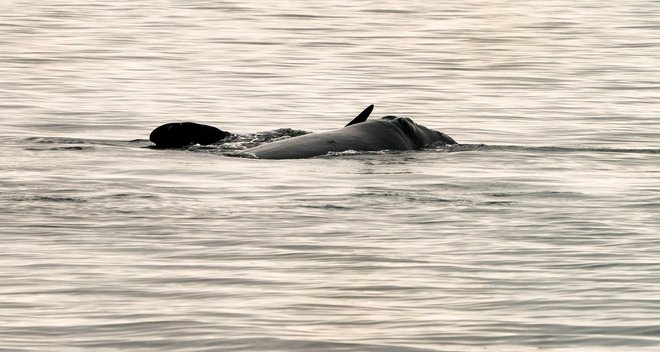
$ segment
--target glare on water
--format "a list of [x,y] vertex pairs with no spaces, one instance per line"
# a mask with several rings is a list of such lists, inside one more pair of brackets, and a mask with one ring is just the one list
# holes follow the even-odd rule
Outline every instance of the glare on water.
[[[37,2],[14,0],[1,4],[0,21],[0,291],[0,350],[326,351],[564,351],[656,351],[659,345],[660,201],[659,161],[660,2],[646,0],[618,2],[570,1],[191,1]],[[313,132],[339,129],[372,102],[376,107],[371,119],[387,115],[408,116],[420,124],[445,132],[462,144],[456,147],[404,152],[352,152],[301,160],[258,160],[225,156],[234,145],[161,150],[149,148],[148,133],[160,124],[183,120],[209,124],[245,136],[274,136],[281,127]]]

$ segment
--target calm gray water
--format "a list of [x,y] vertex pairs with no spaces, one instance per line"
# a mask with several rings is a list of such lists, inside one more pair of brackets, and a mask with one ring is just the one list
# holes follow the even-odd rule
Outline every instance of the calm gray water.
[[[660,342],[660,2],[647,0],[609,1],[418,1],[141,1],[6,1],[0,2],[0,351],[658,351]],[[377,104],[372,118],[398,114],[445,132],[463,144],[455,148],[408,152],[351,153],[300,160],[259,160],[227,157],[216,146],[157,151],[147,139],[152,128],[169,121],[196,121],[244,134],[287,128],[309,131],[339,129],[370,103]]]

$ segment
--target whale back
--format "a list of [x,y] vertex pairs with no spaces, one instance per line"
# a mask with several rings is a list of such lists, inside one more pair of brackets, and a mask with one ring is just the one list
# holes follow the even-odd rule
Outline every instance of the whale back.
[[397,150],[406,150],[421,149],[439,141],[446,144],[456,144],[454,140],[444,134],[417,124],[410,119],[403,117],[387,116],[381,119],[356,123],[337,130],[319,133],[313,133],[264,144],[247,150],[248,154],[258,158],[271,159],[283,159],[304,158],[328,154],[330,152],[341,152],[349,150],[364,151]]
[[330,152],[341,152],[349,150],[372,151],[390,149],[405,149],[406,145],[393,144],[402,140],[396,135],[397,131],[382,124],[378,120],[358,123],[337,130],[318,133],[312,133],[267,143],[245,150],[249,155],[265,159],[286,159],[305,158],[328,154]]

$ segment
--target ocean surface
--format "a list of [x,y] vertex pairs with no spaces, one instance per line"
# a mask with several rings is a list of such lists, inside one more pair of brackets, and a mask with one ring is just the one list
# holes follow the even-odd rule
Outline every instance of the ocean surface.
[[[0,1],[0,351],[638,351],[660,351],[660,1],[647,0],[607,1],[532,0],[276,1],[143,1]],[[299,160],[261,160],[226,156],[227,149],[243,149],[248,141],[341,128],[370,103],[376,106],[372,119],[387,115],[404,116],[454,137],[460,146],[405,152],[350,152]],[[152,148],[148,133],[161,124],[181,121],[210,124],[244,137],[241,143],[164,150]]]

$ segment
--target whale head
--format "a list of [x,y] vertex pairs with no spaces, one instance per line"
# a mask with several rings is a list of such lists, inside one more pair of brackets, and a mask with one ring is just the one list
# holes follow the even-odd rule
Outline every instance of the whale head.
[[441,142],[446,145],[457,144],[455,140],[443,133],[415,123],[412,119],[406,117],[386,116],[381,119],[388,120],[397,125],[400,129],[412,142],[415,148],[419,149],[424,148],[436,142]]

